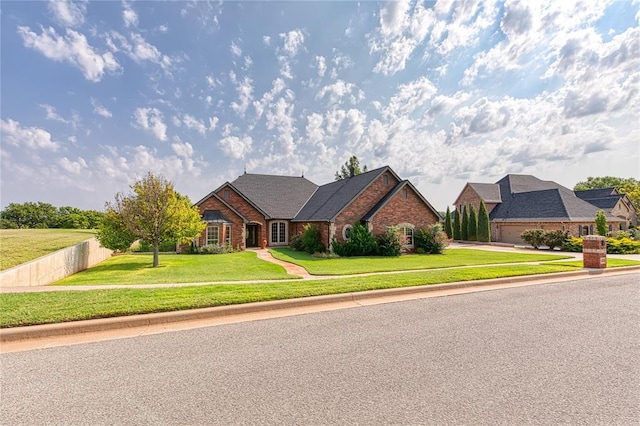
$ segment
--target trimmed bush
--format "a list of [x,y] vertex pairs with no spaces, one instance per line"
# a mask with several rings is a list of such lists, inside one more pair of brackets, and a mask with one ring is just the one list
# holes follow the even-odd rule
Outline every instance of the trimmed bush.
[[383,256],[400,256],[403,251],[404,238],[398,227],[388,227],[385,233],[376,236],[376,240],[378,247],[378,255]]
[[607,244],[607,253],[612,254],[640,254],[640,241],[636,241],[628,238],[615,239],[613,238],[607,238],[606,242]]
[[217,254],[232,253],[233,249],[229,246],[222,246],[214,244],[203,245],[203,246],[196,247],[193,251],[194,254]]
[[365,256],[376,255],[378,251],[378,246],[375,238],[368,229],[367,227],[359,222],[356,222],[351,230],[350,239],[342,243],[341,243],[334,239],[332,242],[332,246],[334,253],[342,257],[359,256]]
[[569,234],[567,231],[557,230],[549,231],[544,233],[543,240],[544,245],[548,246],[552,251],[556,247],[562,247],[564,241],[568,238]]
[[544,244],[545,231],[541,229],[528,229],[521,233],[520,237],[523,241],[537,249],[539,248],[539,246]]
[[582,252],[583,248],[583,242],[582,238],[572,237],[574,236],[570,236],[563,242],[562,246],[562,250],[564,251],[571,252]]
[[414,239],[415,249],[416,253],[420,254],[424,253],[429,254],[442,254],[448,243],[447,235],[443,232],[440,224],[436,224],[426,228],[420,228],[415,232]]

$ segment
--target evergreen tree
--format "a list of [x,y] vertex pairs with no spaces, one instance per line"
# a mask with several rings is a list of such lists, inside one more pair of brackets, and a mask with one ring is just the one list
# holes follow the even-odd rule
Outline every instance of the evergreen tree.
[[463,205],[462,213],[461,234],[461,239],[465,241],[468,241],[468,237],[469,215],[468,210],[465,205],[464,207]]
[[460,220],[461,215],[459,211],[460,210],[455,209],[453,213],[454,213],[453,222],[453,236],[454,240],[461,240],[461,218]]
[[445,234],[446,232],[448,238],[453,238],[454,235],[453,231],[453,227],[450,209],[448,205],[447,208],[445,216]]
[[349,158],[349,160],[342,165],[340,170],[335,172],[335,179],[336,181],[349,178],[353,175],[358,175],[368,171],[366,164],[361,170],[358,158],[354,155]]
[[598,235],[606,237],[608,232],[607,222],[605,214],[603,210],[598,210],[596,216],[595,220],[596,226],[596,231]]
[[481,201],[478,216],[478,226],[477,233],[478,241],[483,242],[490,242],[491,239],[490,234],[490,224],[488,212],[485,205],[484,201]]
[[477,218],[474,206],[470,204],[469,211],[468,236],[469,241],[477,241]]

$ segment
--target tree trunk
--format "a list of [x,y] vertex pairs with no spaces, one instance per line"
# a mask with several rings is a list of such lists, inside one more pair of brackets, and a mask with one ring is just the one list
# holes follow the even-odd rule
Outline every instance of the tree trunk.
[[153,248],[153,268],[158,267],[159,263],[159,243],[154,243]]

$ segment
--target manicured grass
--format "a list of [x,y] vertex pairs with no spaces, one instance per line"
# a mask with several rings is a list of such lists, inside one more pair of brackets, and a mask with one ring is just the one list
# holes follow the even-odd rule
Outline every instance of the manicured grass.
[[[607,268],[611,268],[631,266],[636,266],[640,265],[640,261],[629,259],[608,258],[607,259]],[[583,261],[577,260],[578,261],[553,262],[554,265],[560,265],[571,266],[577,268],[583,268]]]
[[569,271],[575,267],[552,264],[533,265],[488,266],[475,268],[444,270],[321,280],[301,280],[260,284],[226,284],[172,288],[128,289],[26,293],[0,293],[0,327],[11,327],[148,313],[180,310],[331,294],[345,293],[379,289],[426,285],[432,284]]
[[135,255],[117,255],[86,270],[68,277],[55,283],[54,285],[93,285],[128,284],[191,283],[223,281],[258,280],[283,279],[297,278],[286,273],[285,269],[281,266],[258,259],[255,252],[246,251],[242,252],[214,255],[160,254],[160,266],[152,269],[152,255],[145,254]]
[[91,238],[96,235],[94,230],[67,229],[4,229],[0,231],[0,270],[4,270],[35,259],[63,248],[68,247]]
[[447,249],[443,255],[405,255],[398,257],[373,257],[317,258],[303,252],[296,251],[286,248],[277,248],[270,251],[275,258],[297,264],[305,268],[311,275],[343,275],[373,272],[383,272],[426,269],[509,263],[548,261],[570,258],[570,256],[532,253],[528,254],[488,251],[469,249]]

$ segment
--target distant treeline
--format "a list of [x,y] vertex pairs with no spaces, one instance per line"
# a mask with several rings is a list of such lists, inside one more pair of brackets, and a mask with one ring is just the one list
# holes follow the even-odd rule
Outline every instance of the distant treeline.
[[17,203],[10,203],[4,210],[0,211],[0,229],[50,228],[85,229],[94,229],[98,228],[105,213],[94,210],[81,210],[77,208],[68,206],[60,207],[56,207],[48,203],[40,202],[26,202],[21,204]]

